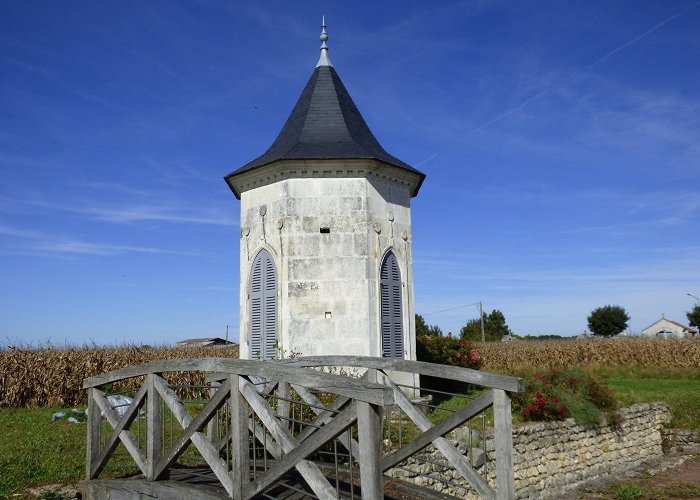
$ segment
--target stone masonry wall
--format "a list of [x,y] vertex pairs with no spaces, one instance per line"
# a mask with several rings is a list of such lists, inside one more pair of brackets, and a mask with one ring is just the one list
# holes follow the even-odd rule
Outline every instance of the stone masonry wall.
[[[670,409],[663,403],[633,405],[620,411],[623,421],[618,428],[606,424],[589,429],[579,426],[572,418],[562,422],[549,422],[533,424],[514,429],[513,433],[515,489],[518,498],[547,498],[575,488],[581,484],[602,475],[620,472],[634,467],[645,461],[662,455],[662,427],[671,420]],[[478,497],[458,474],[432,446],[418,456],[409,460],[408,465],[390,471],[390,475],[458,497],[471,499]],[[488,482],[495,488],[494,442],[489,435],[485,441],[486,452],[476,448],[469,450],[469,433],[458,429],[449,436],[462,453],[468,456],[479,473],[483,474],[486,465]],[[484,441],[471,430],[471,442],[473,447]]]

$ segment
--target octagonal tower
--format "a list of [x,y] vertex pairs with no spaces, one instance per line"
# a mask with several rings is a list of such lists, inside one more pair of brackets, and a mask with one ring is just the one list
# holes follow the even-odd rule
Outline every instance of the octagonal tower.
[[386,152],[372,134],[330,61],[324,22],[320,60],[277,138],[265,153],[224,178],[241,205],[240,276],[240,350],[242,358],[264,359],[294,355],[359,355],[415,359],[415,340],[410,199],[416,195],[426,175]]

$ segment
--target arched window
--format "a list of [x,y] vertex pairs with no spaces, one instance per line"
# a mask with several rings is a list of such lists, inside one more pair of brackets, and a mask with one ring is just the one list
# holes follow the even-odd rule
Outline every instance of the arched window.
[[382,263],[380,272],[381,310],[382,355],[386,358],[404,358],[402,312],[402,287],[400,270],[394,252],[388,252]]
[[277,276],[274,262],[269,252],[263,249],[256,257],[253,263],[250,276],[249,315],[250,327],[249,332],[250,358],[264,360],[276,358],[278,321],[277,302]]

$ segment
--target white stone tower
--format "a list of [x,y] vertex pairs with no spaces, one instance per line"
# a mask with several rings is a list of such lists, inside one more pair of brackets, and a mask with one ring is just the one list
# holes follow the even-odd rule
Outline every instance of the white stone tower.
[[293,355],[363,355],[415,359],[415,338],[410,200],[417,194],[425,175],[385,151],[374,137],[330,62],[324,21],[320,60],[274,144],[262,155],[224,178],[241,205],[240,283],[240,337],[242,358],[264,359]]

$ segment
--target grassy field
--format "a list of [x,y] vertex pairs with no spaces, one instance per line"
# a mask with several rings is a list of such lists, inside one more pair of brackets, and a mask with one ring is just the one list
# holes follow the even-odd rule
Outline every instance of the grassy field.
[[[32,409],[7,407],[17,405],[44,406],[50,400],[80,401],[84,396],[79,384],[84,377],[138,361],[157,359],[174,353],[179,357],[202,356],[200,352],[157,349],[88,349],[22,351],[18,350],[0,352],[0,429],[0,499],[24,493],[29,486],[58,483],[74,483],[84,478],[86,427],[61,421],[51,422],[51,415],[58,410],[55,406]],[[645,341],[631,339],[622,341],[568,342],[514,342],[504,345],[500,343],[477,347],[485,362],[484,370],[508,373],[529,372],[554,366],[579,366],[605,380],[616,392],[622,405],[644,402],[664,401],[670,404],[673,412],[672,426],[700,430],[700,342]],[[236,357],[237,350],[206,350],[207,355]],[[20,381],[24,386],[36,387],[29,394],[15,392]],[[69,387],[70,391],[48,392],[52,382],[60,389]],[[41,365],[48,369],[29,369]]]
[[85,425],[73,424],[63,421],[50,422],[53,413],[60,410],[56,408],[43,408],[41,409],[0,409],[0,498],[6,498],[15,493],[23,493],[28,486],[43,484],[62,483],[74,483],[85,477],[85,453],[86,431]]
[[700,369],[696,370],[689,369],[684,371],[674,370],[669,370],[665,373],[659,373],[659,370],[653,370],[654,377],[643,372],[635,374],[628,371],[621,371],[616,374],[611,374],[607,381],[608,385],[614,389],[621,404],[626,405],[641,402],[664,401],[670,405],[673,413],[673,419],[670,423],[670,427],[692,429],[700,432]]

